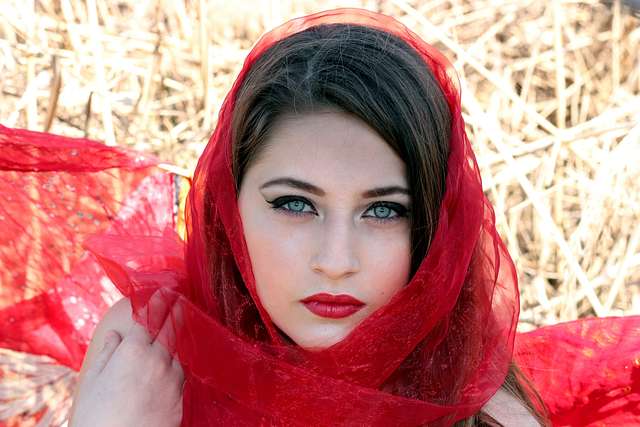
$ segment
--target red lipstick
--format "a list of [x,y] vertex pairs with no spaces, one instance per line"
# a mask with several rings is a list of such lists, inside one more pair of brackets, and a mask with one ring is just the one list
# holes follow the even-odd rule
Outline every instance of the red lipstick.
[[365,305],[364,303],[349,295],[333,295],[325,293],[313,295],[302,300],[301,301],[311,312],[319,316],[329,318],[341,318],[346,317],[360,310]]

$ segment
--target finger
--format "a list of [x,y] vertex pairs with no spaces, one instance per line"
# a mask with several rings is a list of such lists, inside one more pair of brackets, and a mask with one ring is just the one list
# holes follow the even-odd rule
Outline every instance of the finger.
[[183,383],[185,378],[183,369],[178,359],[177,358],[173,358],[172,363],[172,367],[177,374],[178,376],[178,382]]
[[146,345],[150,345],[153,340],[151,336],[145,327],[139,323],[134,319],[126,334],[123,338],[123,341],[134,342]]
[[134,342],[149,345],[153,342],[155,331],[159,330],[166,315],[166,309],[164,304],[160,304],[162,301],[162,288],[156,290],[146,304],[136,310],[135,309],[134,320],[131,325],[124,338],[125,341]]
[[104,344],[102,348],[94,360],[94,362],[88,370],[93,374],[97,374],[101,372],[107,364],[115,351],[121,342],[122,338],[118,332],[114,330],[108,330],[105,335]]
[[[138,343],[151,346],[153,343],[157,334],[161,329],[170,313],[175,297],[172,292],[159,287],[149,299],[146,305],[140,308],[137,314],[138,319],[135,319],[124,338],[125,341]],[[154,348],[160,355],[164,359],[168,362],[170,357],[166,352],[166,349],[159,345]]]
[[172,356],[176,351],[176,340],[177,334],[182,324],[182,306],[179,301],[173,298],[174,302],[165,318],[161,328],[152,344],[167,362],[171,361]]
[[[158,331],[158,335],[166,323],[168,318],[170,318],[173,307],[177,297],[176,293],[164,288],[158,288],[148,301],[147,310],[150,328],[151,331]],[[155,340],[157,335],[152,338]]]

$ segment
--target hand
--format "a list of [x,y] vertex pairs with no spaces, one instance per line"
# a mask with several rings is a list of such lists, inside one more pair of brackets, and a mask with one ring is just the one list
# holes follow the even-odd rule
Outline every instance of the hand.
[[[184,381],[184,374],[178,361],[174,359],[162,344],[149,335],[146,329],[133,320],[129,329],[123,336],[113,329],[106,332],[103,348],[96,356],[93,362],[87,367],[75,398],[73,413],[69,427],[126,427],[131,426],[176,427],[180,425],[182,417],[182,389]],[[172,316],[167,316],[159,334],[170,339],[174,334],[176,310],[171,309]],[[155,310],[159,304],[164,304],[161,294],[155,294],[150,303]]]

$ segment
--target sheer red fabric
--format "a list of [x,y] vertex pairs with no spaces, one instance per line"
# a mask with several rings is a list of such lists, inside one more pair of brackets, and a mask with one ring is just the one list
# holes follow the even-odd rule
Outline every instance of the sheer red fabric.
[[515,359],[534,384],[548,407],[553,425],[560,426],[640,426],[640,316],[589,318],[542,328],[517,336]]
[[0,127],[0,326],[0,347],[49,356],[74,369],[79,369],[95,324],[120,294],[108,279],[94,257],[89,256],[81,245],[86,236],[101,232],[113,232],[149,235],[158,227],[173,227],[172,198],[164,189],[173,187],[173,177],[154,168],[157,162],[153,157],[122,148],[108,147],[96,141]]
[[[218,124],[195,170],[187,205],[187,239],[183,243],[174,230],[174,187],[171,175],[157,171],[155,159],[90,141],[1,128],[0,183],[4,200],[0,207],[0,272],[2,280],[0,315],[0,347],[47,355],[78,370],[95,320],[113,300],[112,283],[131,300],[135,319],[156,336],[165,322],[172,322],[177,333],[158,337],[182,363],[186,375],[182,426],[237,425],[447,425],[477,412],[502,385],[513,353],[519,302],[515,268],[495,228],[494,211],[483,193],[476,160],[464,130],[457,79],[447,59],[391,17],[358,10],[340,9],[293,20],[263,36],[252,49],[218,116]],[[445,194],[436,232],[428,253],[411,281],[386,305],[364,321],[343,341],[323,351],[309,352],[284,341],[258,299],[242,229],[231,170],[231,123],[235,96],[253,62],[274,42],[313,25],[336,22],[368,25],[399,35],[419,52],[444,89],[453,119]],[[550,345],[553,341],[574,342],[574,330],[560,328],[552,333],[527,334],[519,347],[523,369],[530,374],[549,402],[558,402],[558,425],[578,425],[574,414],[562,418],[569,409],[559,377],[548,370],[555,353],[561,360],[587,364]],[[637,371],[600,358],[600,363],[629,388],[626,402],[640,395]],[[167,318],[147,304],[153,294],[169,299],[173,309]],[[637,345],[638,321],[636,317],[618,337],[629,337],[629,327],[637,333],[624,352],[627,363]],[[588,382],[585,368],[573,371]],[[573,398],[584,398],[577,389]]]

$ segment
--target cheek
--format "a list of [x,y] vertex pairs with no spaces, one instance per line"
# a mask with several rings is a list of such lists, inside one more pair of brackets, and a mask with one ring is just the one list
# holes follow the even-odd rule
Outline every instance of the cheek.
[[370,242],[367,246],[368,270],[367,275],[369,279],[370,288],[368,293],[371,299],[370,301],[377,307],[384,305],[403,287],[408,284],[411,264],[411,253],[409,232],[400,232],[392,236]]
[[285,306],[301,296],[296,294],[297,287],[293,278],[299,277],[299,270],[303,256],[303,250],[305,246],[299,233],[292,235],[281,225],[271,219],[269,213],[256,209],[248,210],[247,215],[243,215],[243,227],[256,285],[256,290],[262,304],[272,317],[278,317],[277,310],[283,310]]

